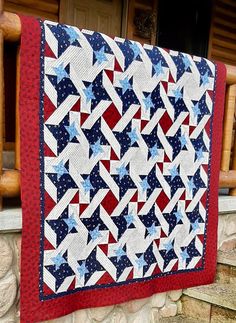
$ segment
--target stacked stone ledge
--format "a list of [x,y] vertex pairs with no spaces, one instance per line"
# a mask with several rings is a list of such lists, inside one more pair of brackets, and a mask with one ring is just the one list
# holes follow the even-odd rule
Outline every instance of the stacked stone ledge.
[[17,309],[19,301],[19,273],[18,258],[19,252],[17,248],[17,241],[19,238],[19,234],[1,234],[0,237],[0,323],[14,323],[18,321],[17,314]]

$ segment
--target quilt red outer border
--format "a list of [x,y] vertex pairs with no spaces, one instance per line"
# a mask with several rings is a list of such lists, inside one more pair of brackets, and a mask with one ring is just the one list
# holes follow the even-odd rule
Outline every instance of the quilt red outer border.
[[23,223],[21,261],[21,295],[20,306],[22,323],[38,322],[51,319],[65,315],[79,309],[93,307],[109,305],[116,303],[121,303],[129,300],[147,297],[159,292],[190,287],[196,285],[203,285],[213,282],[216,268],[216,243],[218,215],[218,188],[222,125],[226,70],[223,64],[217,63],[216,91],[212,135],[212,150],[209,205],[209,214],[206,244],[205,268],[201,271],[175,274],[164,277],[160,277],[144,282],[136,282],[119,286],[82,291],[55,299],[40,301],[39,296],[40,223],[40,198],[39,135],[39,115],[40,93],[40,48],[41,36],[40,24],[35,18],[27,17],[21,17],[22,27],[20,66],[20,118],[21,140],[21,186],[23,217]]

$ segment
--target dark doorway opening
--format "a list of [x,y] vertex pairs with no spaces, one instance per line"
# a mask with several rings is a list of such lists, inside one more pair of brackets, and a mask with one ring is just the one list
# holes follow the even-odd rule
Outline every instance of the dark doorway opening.
[[181,0],[177,1],[169,0],[159,0],[159,6],[158,10],[159,14],[158,32],[157,39],[158,46],[188,53],[200,56],[206,57],[208,49],[208,42],[211,16],[212,0]]

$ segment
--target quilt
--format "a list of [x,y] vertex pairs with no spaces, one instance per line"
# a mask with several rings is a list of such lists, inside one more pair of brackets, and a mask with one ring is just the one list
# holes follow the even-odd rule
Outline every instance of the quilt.
[[21,322],[38,322],[62,316],[78,309],[109,305],[149,296],[154,293],[212,283],[214,279],[216,264],[216,250],[218,207],[218,185],[225,79],[225,68],[223,64],[210,61],[204,58],[161,48],[118,37],[112,38],[104,34],[53,22],[37,20],[30,17],[21,17],[22,28],[20,62],[21,190],[23,218],[21,274]]

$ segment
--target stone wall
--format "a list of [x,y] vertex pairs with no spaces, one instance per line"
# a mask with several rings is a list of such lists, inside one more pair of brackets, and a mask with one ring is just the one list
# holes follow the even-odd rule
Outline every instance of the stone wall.
[[[170,317],[182,313],[182,304],[180,298],[183,291],[172,291],[167,293],[156,294],[149,298],[129,302],[119,305],[107,307],[83,310],[71,314],[65,317],[51,321],[49,322],[58,323],[90,323],[94,322],[113,323],[157,323],[162,321],[161,317]],[[0,323],[15,323],[19,322],[19,273],[20,255],[21,233],[1,233],[0,236]],[[218,248],[222,250],[230,250],[236,247],[236,218],[235,214],[219,214],[218,237]]]
[[20,250],[21,234],[17,233],[13,234],[0,234],[0,323],[16,323],[19,319],[19,315],[18,311],[19,305],[19,270]]
[[[113,323],[150,323],[159,322],[161,317],[169,317],[174,316],[181,311],[181,307],[180,298],[182,294],[182,290],[165,293],[162,293],[151,296],[153,297],[128,302],[120,305],[105,307],[83,310],[78,311],[62,318],[51,321],[49,322],[58,323],[90,323],[94,322]],[[21,233],[3,234],[0,235],[0,323],[11,323],[19,322],[19,273]]]
[[236,216],[235,212],[230,214],[220,214],[219,216],[218,229],[218,249],[223,251],[227,251],[232,250],[236,248]]

